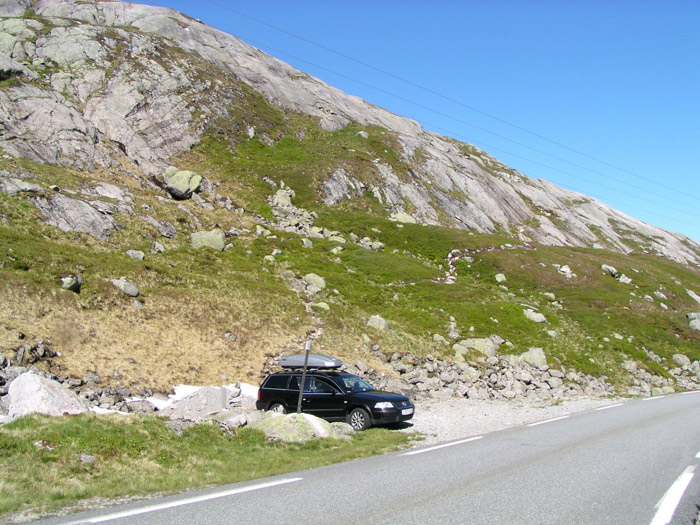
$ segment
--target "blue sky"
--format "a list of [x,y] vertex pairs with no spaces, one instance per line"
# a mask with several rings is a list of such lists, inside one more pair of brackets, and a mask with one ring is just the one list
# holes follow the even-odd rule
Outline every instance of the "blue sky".
[[425,128],[475,144],[521,172],[591,196],[644,221],[700,240],[700,4],[694,0],[483,0],[479,1],[435,0],[266,0],[244,1],[220,0],[151,0],[143,3],[172,7],[235,36],[351,94],[422,123]]

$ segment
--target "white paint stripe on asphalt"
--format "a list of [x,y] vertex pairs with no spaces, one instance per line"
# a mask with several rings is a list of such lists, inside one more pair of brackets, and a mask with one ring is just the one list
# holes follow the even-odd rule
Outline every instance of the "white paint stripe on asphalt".
[[684,392],[681,394],[686,395],[696,394],[700,393],[700,390],[695,390],[697,391],[692,391]]
[[457,445],[481,439],[484,437],[482,436],[478,436],[476,437],[468,438],[460,441],[452,442],[431,447],[408,452],[401,455],[405,456],[409,456],[419,454]]
[[624,404],[622,403],[617,403],[619,404],[615,404],[601,407],[595,409],[596,411],[600,411],[609,409],[621,406]]
[[699,459],[700,459],[700,452],[697,453],[695,457]]
[[72,525],[92,523],[99,523],[113,520],[157,511],[201,502],[263,489],[286,484],[302,480],[304,478],[290,478],[273,482],[263,483],[241,488],[225,491],[213,493],[197,497],[190,498],[157,505],[150,506],[123,512],[110,514],[94,518],[71,522],[67,525]]
[[546,420],[529,424],[526,426],[531,427],[532,427],[557,421],[565,419],[569,417],[569,415],[566,415]]
[[642,401],[647,401],[660,399],[666,397],[665,395],[660,395],[662,396],[657,396],[653,397],[643,398]]
[[674,513],[683,495],[694,475],[695,466],[688,466],[685,470],[672,485],[657,505],[658,511],[650,525],[666,525],[671,522]]

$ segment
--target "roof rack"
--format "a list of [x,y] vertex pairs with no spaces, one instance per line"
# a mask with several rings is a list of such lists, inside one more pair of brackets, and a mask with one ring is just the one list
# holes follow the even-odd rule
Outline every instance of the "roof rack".
[[[308,357],[307,369],[331,370],[340,368],[342,366],[342,362],[335,358],[320,354],[309,354]],[[296,355],[282,356],[280,362],[280,366],[284,369],[288,370],[303,369],[306,356],[305,354],[294,354]]]

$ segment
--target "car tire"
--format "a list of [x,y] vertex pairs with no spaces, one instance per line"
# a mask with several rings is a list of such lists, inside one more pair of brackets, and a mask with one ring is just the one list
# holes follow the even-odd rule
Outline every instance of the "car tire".
[[347,417],[347,421],[352,427],[356,431],[368,429],[371,425],[370,417],[367,411],[361,408],[355,408],[351,410]]
[[279,413],[284,414],[288,413],[286,408],[283,404],[279,403],[274,403],[269,406],[268,411],[276,412]]

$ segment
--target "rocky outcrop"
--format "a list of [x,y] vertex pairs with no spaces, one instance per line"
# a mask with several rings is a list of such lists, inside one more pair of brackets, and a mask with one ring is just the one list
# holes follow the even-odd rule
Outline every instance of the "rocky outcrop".
[[83,232],[103,241],[107,241],[111,232],[117,225],[112,217],[99,211],[84,201],[63,195],[59,193],[48,198],[38,197],[33,200],[36,207],[45,218],[48,224],[56,227],[65,232]]

